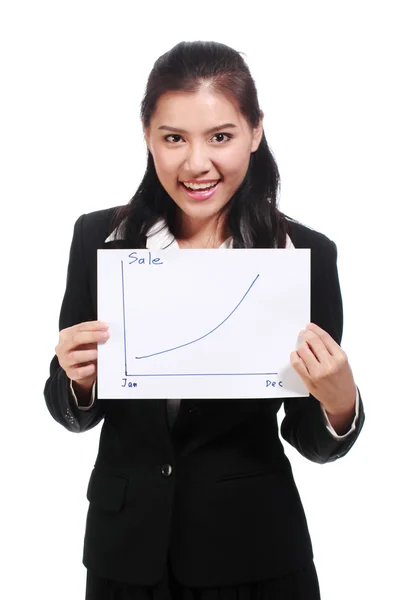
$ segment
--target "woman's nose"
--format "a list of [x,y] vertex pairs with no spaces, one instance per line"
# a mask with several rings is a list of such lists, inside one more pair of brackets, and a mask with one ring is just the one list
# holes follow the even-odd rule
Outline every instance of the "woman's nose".
[[186,159],[186,163],[187,171],[194,173],[198,173],[207,172],[211,169],[212,165],[209,153],[209,149],[202,144],[196,144],[198,145],[193,145],[188,149],[188,153]]

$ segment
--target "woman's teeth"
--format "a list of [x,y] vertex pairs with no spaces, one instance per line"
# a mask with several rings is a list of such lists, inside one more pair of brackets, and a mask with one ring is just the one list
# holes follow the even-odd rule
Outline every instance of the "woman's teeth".
[[218,183],[218,181],[214,183],[197,184],[191,183],[184,183],[183,181],[183,185],[188,188],[193,190],[206,189],[213,187]]

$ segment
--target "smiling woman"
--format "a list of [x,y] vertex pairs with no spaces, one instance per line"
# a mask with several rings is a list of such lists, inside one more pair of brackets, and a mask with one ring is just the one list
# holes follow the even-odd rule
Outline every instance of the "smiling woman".
[[[141,120],[148,151],[147,168],[141,184],[132,201],[117,212],[113,224],[119,236],[128,235],[132,241],[144,242],[147,233],[160,219],[164,220],[180,247],[202,248],[207,247],[218,248],[225,240],[231,239],[234,248],[257,247],[286,247],[287,220],[277,207],[276,201],[279,184],[279,172],[263,131],[263,113],[258,104],[256,87],[247,66],[239,53],[223,44],[207,42],[183,42],[157,60],[149,76],[141,110]],[[195,191],[196,184],[217,182],[216,186],[208,191]]]
[[[319,600],[320,594],[307,523],[289,462],[278,435],[277,416],[282,400],[238,399],[183,401],[97,399],[97,343],[108,343],[108,325],[97,321],[97,249],[130,248],[133,268],[156,270],[162,250],[186,248],[309,248],[311,252],[311,323],[302,333],[302,343],[289,359],[310,393],[309,397],[285,398],[281,435],[306,458],[321,464],[342,458],[356,441],[364,422],[363,404],[345,353],[341,348],[343,312],[336,260],[336,245],[325,236],[284,215],[277,207],[279,171],[267,144],[255,84],[241,55],[229,46],[213,42],[181,42],[157,60],[150,74],[141,109],[141,121],[147,148],[147,166],[142,182],[129,204],[80,216],[76,223],[71,248],[66,289],[60,313],[60,336],[45,388],[46,403],[53,417],[66,428],[76,432],[88,430],[104,419],[96,463],[88,487],[89,510],[86,527],[83,562],[87,568],[86,600],[205,600],[211,598],[249,600]],[[137,249],[147,249],[149,258],[138,260]],[[154,307],[162,312],[156,297]]]
[[[263,116],[261,112],[256,126],[252,127],[241,113],[236,100],[223,94],[205,82],[199,82],[196,92],[172,91],[161,94],[149,124],[142,120],[147,144],[159,181],[180,210],[180,218],[175,233],[178,243],[200,248],[205,246],[218,247],[231,233],[225,218],[221,218],[229,202],[244,180],[252,153],[258,149],[263,132],[262,124]],[[176,132],[165,136],[160,131]],[[234,133],[227,133],[224,129],[231,129]]]

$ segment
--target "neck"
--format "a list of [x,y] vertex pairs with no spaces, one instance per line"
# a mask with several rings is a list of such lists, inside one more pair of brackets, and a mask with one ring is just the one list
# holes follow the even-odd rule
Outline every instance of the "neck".
[[197,248],[218,248],[230,235],[228,228],[222,220],[210,222],[196,222],[191,219],[182,219],[178,229],[178,233],[176,237],[178,243],[180,247]]

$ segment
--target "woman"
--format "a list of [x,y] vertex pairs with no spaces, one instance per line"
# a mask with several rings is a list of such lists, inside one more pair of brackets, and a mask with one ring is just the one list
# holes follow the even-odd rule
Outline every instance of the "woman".
[[334,242],[286,216],[275,206],[280,175],[265,138],[255,85],[241,54],[222,44],[207,42],[180,43],[156,61],[148,80],[141,116],[148,152],[147,169],[140,187],[128,205],[80,216],[76,223],[71,247],[66,289],[60,315],[60,336],[44,392],[47,405],[53,417],[72,432],[86,431],[104,419],[96,463],[87,489],[89,504],[83,558],[87,571],[87,600],[171,598],[176,599],[247,598],[313,600],[320,597],[307,524],[289,463],[279,439],[276,416],[282,400],[183,400],[179,402],[160,400],[100,400],[96,398],[97,344],[108,341],[107,325],[97,321],[96,257],[98,248],[311,248],[311,322],[301,334],[304,340],[289,359],[310,392],[310,397],[285,399],[281,435],[308,459],[321,463],[333,461],[347,453],[357,438],[364,422],[363,405],[345,354],[340,347],[343,319]]

